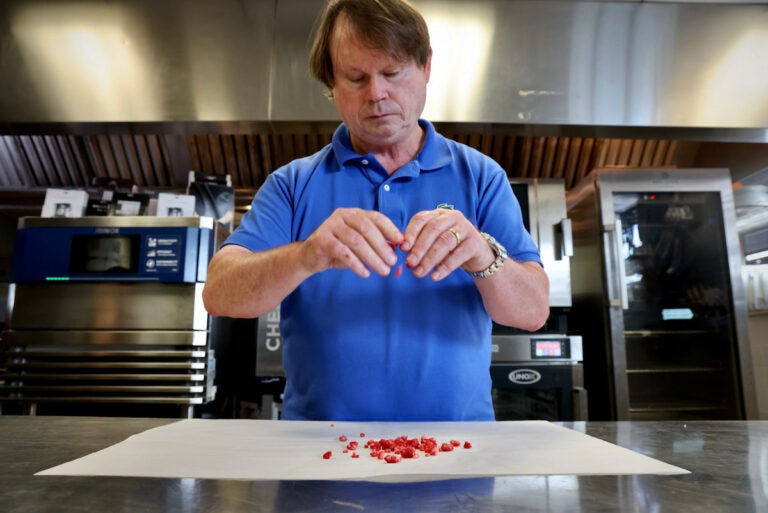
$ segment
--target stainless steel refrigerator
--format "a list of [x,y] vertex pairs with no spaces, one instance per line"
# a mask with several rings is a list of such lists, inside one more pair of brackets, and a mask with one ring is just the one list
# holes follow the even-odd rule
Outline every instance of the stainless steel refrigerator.
[[740,267],[741,261],[730,174],[727,169],[597,169],[567,195],[568,214],[573,224],[574,255],[571,259],[573,302],[568,328],[583,337],[585,385],[590,394],[589,420],[732,419],[755,418],[756,404],[747,326],[747,312]]

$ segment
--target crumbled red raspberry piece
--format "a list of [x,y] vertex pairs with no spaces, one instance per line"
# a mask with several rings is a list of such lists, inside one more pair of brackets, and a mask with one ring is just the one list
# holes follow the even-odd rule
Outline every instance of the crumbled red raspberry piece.
[[[370,456],[384,461],[388,463],[397,463],[404,459],[414,459],[419,457],[421,453],[426,456],[437,456],[439,452],[451,452],[456,447],[461,447],[463,443],[454,439],[440,443],[433,437],[422,436],[418,438],[410,438],[404,435],[394,438],[370,439],[365,441],[364,448],[369,450]],[[355,440],[350,440],[341,451],[345,454],[350,453],[352,458],[360,458],[358,451],[359,442]],[[342,435],[337,438],[341,442],[348,442],[348,436]],[[468,450],[473,445],[468,441],[464,441],[463,447]],[[330,459],[333,452],[329,451],[322,456],[326,459]],[[365,437],[365,433],[360,433],[361,438]]]

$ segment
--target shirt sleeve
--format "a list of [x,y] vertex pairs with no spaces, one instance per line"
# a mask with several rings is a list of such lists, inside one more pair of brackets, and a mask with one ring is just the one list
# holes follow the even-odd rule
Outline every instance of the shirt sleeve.
[[290,183],[288,169],[282,168],[270,174],[254,196],[249,210],[243,216],[238,226],[222,245],[234,244],[248,249],[252,251],[260,251],[286,244],[291,242],[292,199],[293,195]]
[[543,265],[539,251],[530,233],[526,230],[520,205],[512,190],[506,172],[493,162],[496,169],[489,173],[490,178],[480,192],[480,199],[478,207],[478,228],[482,231],[488,233],[498,240],[506,249],[510,258],[522,262],[533,261]]

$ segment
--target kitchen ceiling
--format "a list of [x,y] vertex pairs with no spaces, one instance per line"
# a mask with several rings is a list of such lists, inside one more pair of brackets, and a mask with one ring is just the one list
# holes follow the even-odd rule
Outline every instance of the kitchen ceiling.
[[[180,177],[174,170],[169,142],[166,137],[154,135],[112,136],[1,136],[0,159],[9,164],[0,178],[0,187],[81,187],[89,185],[92,179],[98,177],[130,180],[140,188],[161,188],[182,189],[186,187],[187,169]],[[576,184],[594,167],[617,166],[667,167],[677,165],[678,142],[662,140],[603,139],[575,137],[541,137],[476,134],[444,134],[448,137],[470,145],[495,159],[511,177],[564,179],[567,189]],[[192,170],[215,174],[229,174],[236,188],[257,188],[272,170],[296,158],[315,152],[330,142],[329,134],[229,134],[188,135],[184,139]]]
[[[0,188],[86,187],[96,178],[128,180],[141,189],[162,189],[185,190],[189,170],[215,174],[230,174],[234,188],[252,190],[259,187],[270,172],[293,159],[315,152],[330,142],[332,133],[280,133],[175,135],[18,135],[0,136]],[[521,136],[475,133],[453,133],[442,131],[446,136],[472,146],[495,159],[506,171],[510,177],[563,179],[567,189],[576,184],[595,167],[616,166],[645,167],[673,167],[680,164],[679,145],[678,141],[660,140],[572,137]]]

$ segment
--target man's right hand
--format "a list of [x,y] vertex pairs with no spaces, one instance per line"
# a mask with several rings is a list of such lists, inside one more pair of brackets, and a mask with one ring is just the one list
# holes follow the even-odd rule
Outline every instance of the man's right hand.
[[397,256],[394,248],[403,242],[403,234],[386,216],[376,211],[369,211],[357,208],[338,208],[302,243],[303,261],[307,270],[312,273],[320,272],[330,268],[339,269],[349,269],[364,278],[369,276],[371,270],[382,276],[386,276],[397,262]]

